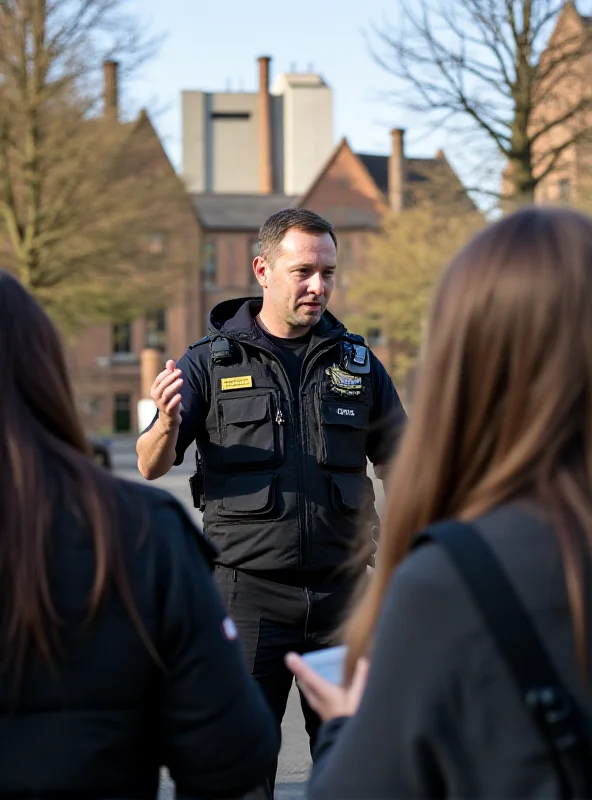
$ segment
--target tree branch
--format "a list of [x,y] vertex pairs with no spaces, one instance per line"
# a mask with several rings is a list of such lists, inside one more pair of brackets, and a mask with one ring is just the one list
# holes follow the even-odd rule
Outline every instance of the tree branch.
[[12,180],[10,159],[9,155],[10,135],[9,123],[5,117],[0,117],[0,212],[4,220],[12,248],[18,258],[22,257],[22,230],[19,222],[17,205]]

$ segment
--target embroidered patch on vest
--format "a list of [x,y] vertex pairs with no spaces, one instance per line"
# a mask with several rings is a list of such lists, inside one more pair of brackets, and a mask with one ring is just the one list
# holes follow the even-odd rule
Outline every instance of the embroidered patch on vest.
[[232,390],[237,389],[252,388],[253,384],[253,380],[251,375],[245,376],[223,378],[221,380],[221,387],[222,391]]
[[362,390],[362,377],[348,373],[341,369],[337,365],[333,365],[325,370],[326,374],[331,378],[330,390],[342,396],[357,396],[361,394]]

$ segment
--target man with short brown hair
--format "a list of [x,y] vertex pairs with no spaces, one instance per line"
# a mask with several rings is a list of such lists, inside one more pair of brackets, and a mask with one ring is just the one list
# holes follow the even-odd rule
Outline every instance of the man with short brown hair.
[[[368,457],[378,473],[394,451],[405,416],[391,378],[360,337],[349,333],[327,310],[337,267],[337,240],[330,223],[306,209],[286,209],[271,216],[260,229],[260,251],[252,266],[264,298],[233,300],[219,304],[210,315],[210,334],[189,349],[176,365],[170,360],[151,390],[159,410],[153,424],[138,440],[139,470],[149,479],[157,478],[182,461],[185,450],[195,439],[199,455],[198,473],[194,479],[194,498],[204,511],[204,529],[220,551],[215,576],[240,635],[248,665],[264,691],[280,727],[292,681],[282,658],[290,649],[301,653],[329,646],[361,570],[346,570],[356,549],[371,557],[373,550],[372,531],[378,525],[371,479],[366,474]],[[307,730],[313,743],[320,720],[302,700]]]

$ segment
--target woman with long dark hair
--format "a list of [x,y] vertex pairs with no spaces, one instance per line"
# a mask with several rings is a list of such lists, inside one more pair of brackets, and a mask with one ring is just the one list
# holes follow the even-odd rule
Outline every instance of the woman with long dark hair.
[[13,277],[0,271],[0,797],[154,799],[161,765],[168,765],[180,797],[227,797],[240,794],[259,785],[275,760],[279,745],[271,716],[256,684],[248,676],[234,632],[211,578],[213,550],[169,493],[115,478],[93,462],[76,410],[58,335],[42,309]]
[[[498,221],[476,237],[454,259],[437,290],[428,327],[410,420],[387,483],[387,508],[381,534],[376,571],[347,625],[345,639],[349,646],[345,688],[328,685],[294,655],[288,659],[312,705],[332,724],[324,728],[310,785],[311,798],[488,797],[492,798],[555,797],[565,795],[556,757],[519,690],[519,684],[456,565],[444,548],[431,544],[412,548],[417,535],[428,528],[439,533],[454,520],[473,523],[471,535],[486,545],[507,578],[564,688],[583,717],[592,711],[589,669],[592,652],[590,575],[592,542],[592,219],[569,209],[527,208]],[[519,618],[505,617],[505,633],[518,631]],[[488,585],[493,574],[485,568],[476,579]],[[510,595],[485,598],[493,609]],[[513,652],[526,645],[514,633]],[[366,657],[370,663],[365,691]]]

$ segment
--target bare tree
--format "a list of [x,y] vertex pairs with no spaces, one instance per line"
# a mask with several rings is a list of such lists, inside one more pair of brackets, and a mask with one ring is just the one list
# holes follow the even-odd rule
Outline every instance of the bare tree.
[[181,185],[163,152],[148,117],[143,113],[133,123],[121,118],[116,57],[125,76],[154,52],[155,42],[148,39],[139,24],[127,10],[127,0],[0,0],[0,259],[34,293],[63,327],[74,328],[94,320],[130,316],[162,304],[168,290],[182,271],[183,254],[171,255],[165,244],[175,233],[185,201]]
[[592,20],[579,12],[571,0],[398,0],[399,20],[373,26],[369,39],[372,51],[379,64],[397,79],[395,101],[408,110],[421,113],[434,125],[446,126],[456,134],[468,132],[472,137],[473,151],[483,147],[484,138],[493,144],[505,167],[502,194],[516,202],[532,202],[536,186],[556,170],[570,147],[590,140],[592,101],[592,83],[589,79],[592,66]]
[[423,187],[415,192],[408,207],[398,212],[384,216],[380,232],[369,239],[365,266],[356,273],[355,295],[351,299],[343,315],[346,324],[369,335],[372,330],[381,332],[387,351],[387,367],[399,384],[404,384],[415,365],[422,337],[422,325],[428,309],[434,287],[447,263],[472,235],[483,227],[485,220],[461,190],[454,174],[446,165],[439,165],[439,174],[430,174]]

